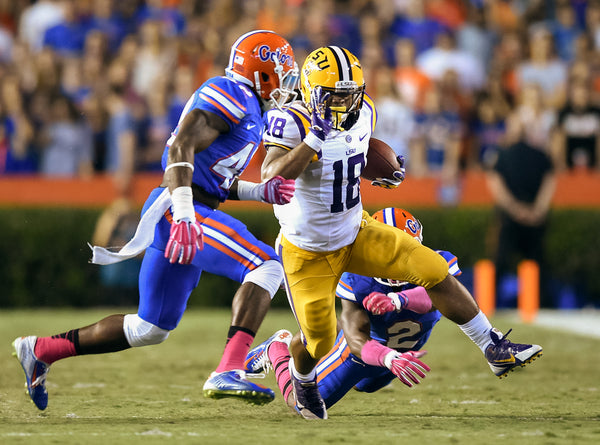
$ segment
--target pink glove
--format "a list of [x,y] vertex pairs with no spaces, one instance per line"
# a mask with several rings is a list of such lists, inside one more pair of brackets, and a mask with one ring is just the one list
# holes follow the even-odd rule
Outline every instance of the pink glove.
[[404,309],[423,314],[431,311],[432,303],[426,291],[423,287],[419,286],[399,293],[391,292],[386,295],[380,292],[373,292],[366,297],[363,301],[363,306],[367,310],[375,315],[381,315],[390,312]]
[[197,249],[203,250],[203,231],[201,226],[195,219],[194,222],[183,220],[177,222],[173,222],[171,226],[170,235],[165,251],[165,258],[169,258],[170,263],[190,264],[195,256]]
[[289,203],[295,191],[295,179],[285,179],[280,176],[275,176],[267,181],[264,185],[264,202],[274,204],[281,205]]
[[376,340],[370,339],[363,346],[361,350],[361,358],[363,362],[369,365],[386,367],[406,385],[410,387],[419,383],[418,377],[425,378],[425,371],[430,371],[429,367],[418,359],[422,357],[428,352],[424,351],[411,351],[404,353],[400,353],[388,347],[377,342]]
[[363,305],[366,310],[376,315],[380,315],[402,309],[402,304],[397,293],[390,293],[386,295],[380,292],[371,292],[363,301]]
[[392,350],[392,352],[388,353],[385,358],[384,361],[385,366],[404,384],[409,387],[413,387],[413,383],[416,384],[420,383],[419,378],[426,378],[425,371],[430,371],[430,368],[424,363],[420,361],[417,357],[422,357],[427,352],[423,351],[421,353],[412,351],[401,353]]

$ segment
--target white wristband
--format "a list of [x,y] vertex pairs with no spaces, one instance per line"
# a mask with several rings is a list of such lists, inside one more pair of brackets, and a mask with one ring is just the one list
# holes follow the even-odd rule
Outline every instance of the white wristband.
[[305,138],[304,138],[303,142],[313,150],[318,153],[321,152],[321,148],[324,142],[324,141],[320,139],[313,133],[309,131]]
[[237,187],[237,195],[239,200],[250,201],[255,201],[264,202],[264,190],[265,184],[261,183],[255,183],[246,181],[238,180]]
[[397,293],[393,292],[391,292],[386,295],[392,300],[392,301],[395,307],[396,311],[400,311],[402,308],[402,303]]
[[194,169],[194,165],[192,163],[188,162],[176,162],[167,165],[164,171],[165,173],[170,169],[174,167],[186,167],[191,169],[193,173]]
[[193,203],[193,199],[192,188],[189,186],[179,186],[171,194],[172,207],[173,211],[173,218],[176,223],[183,220],[190,221],[195,221],[195,211]]
[[399,354],[397,351],[393,350],[392,350],[385,356],[383,361],[386,368],[391,369],[392,363],[392,362]]

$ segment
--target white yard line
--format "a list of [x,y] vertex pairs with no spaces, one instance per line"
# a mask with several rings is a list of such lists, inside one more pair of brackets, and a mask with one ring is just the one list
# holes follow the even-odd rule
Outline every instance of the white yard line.
[[591,337],[600,338],[600,310],[592,309],[583,309],[581,310],[540,310],[534,322],[534,325],[551,328],[554,328],[579,334]]

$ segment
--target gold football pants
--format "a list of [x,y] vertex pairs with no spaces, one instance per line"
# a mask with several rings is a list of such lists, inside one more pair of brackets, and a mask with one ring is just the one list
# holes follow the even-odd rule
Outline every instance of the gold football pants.
[[448,275],[448,264],[439,254],[427,247],[422,245],[406,232],[374,220],[367,212],[363,212],[363,220],[356,239],[352,244],[331,252],[311,252],[297,247],[281,236],[278,243],[278,252],[281,257],[285,273],[285,284],[289,302],[296,318],[303,336],[306,348],[313,358],[318,359],[324,356],[334,344],[336,333],[335,290],[343,272],[349,272],[367,276],[395,279],[412,283],[429,289],[443,280]]

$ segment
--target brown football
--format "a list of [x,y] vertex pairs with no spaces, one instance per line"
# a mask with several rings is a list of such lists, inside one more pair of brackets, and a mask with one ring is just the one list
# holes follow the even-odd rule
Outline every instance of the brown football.
[[362,177],[368,180],[374,180],[378,178],[388,178],[393,179],[393,173],[401,168],[396,155],[392,148],[384,142],[375,138],[371,138],[369,142],[369,148],[367,154],[367,163],[361,174]]

